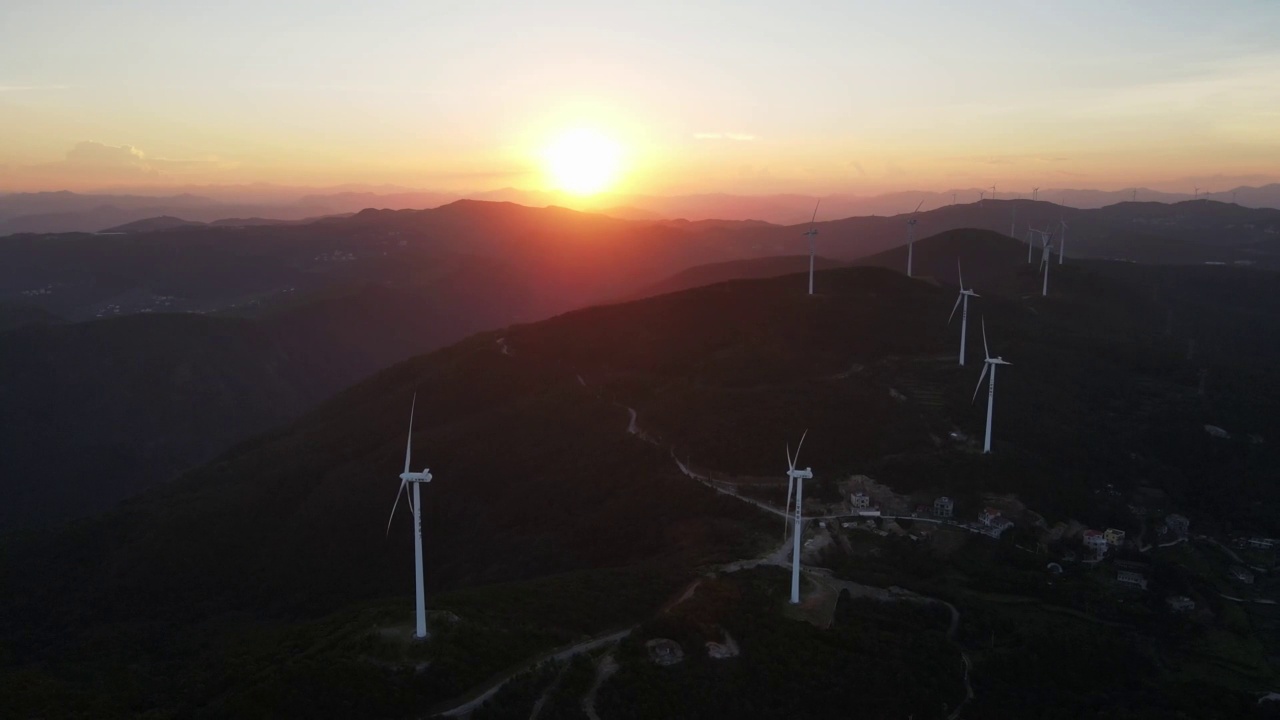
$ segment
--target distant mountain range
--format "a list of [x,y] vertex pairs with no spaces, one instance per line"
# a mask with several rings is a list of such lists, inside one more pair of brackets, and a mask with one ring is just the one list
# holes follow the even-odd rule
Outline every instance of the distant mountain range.
[[[514,203],[536,207],[555,205],[595,211],[622,219],[759,220],[777,224],[797,224],[808,220],[819,197],[795,194],[752,196],[724,194],[700,194],[672,196],[605,194],[586,201],[563,193],[509,189],[464,193],[425,191],[397,188],[345,189],[328,192],[278,186],[184,187],[182,192],[170,195],[136,194],[86,194],[54,192],[0,194],[0,235],[27,232],[97,232],[158,216],[171,216],[187,221],[207,223],[230,218],[262,218],[274,220],[294,220],[352,213],[368,208],[405,209],[432,209],[460,199]],[[1071,208],[1092,209],[1127,201],[1172,203],[1201,199],[1252,207],[1280,208],[1280,183],[1258,187],[1244,186],[1229,190],[1199,193],[1169,193],[1146,189],[1117,191],[1077,189],[1044,189],[1038,194],[1041,199]],[[823,219],[908,213],[920,204],[922,211],[978,201],[980,189],[968,188],[944,192],[907,191],[873,196],[831,195],[822,197],[818,215]],[[997,199],[1029,199],[1005,193],[997,193]]]

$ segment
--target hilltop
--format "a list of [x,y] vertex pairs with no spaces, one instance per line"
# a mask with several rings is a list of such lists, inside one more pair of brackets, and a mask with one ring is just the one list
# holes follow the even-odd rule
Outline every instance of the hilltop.
[[[589,308],[479,336],[383,370],[279,430],[246,443],[168,486],[147,493],[115,512],[56,532],[8,538],[5,582],[15,589],[1,614],[17,668],[44,662],[48,681],[72,691],[71,676],[95,666],[94,656],[68,657],[67,621],[132,644],[142,622],[180,627],[188,650],[160,643],[132,659],[144,667],[173,652],[195,662],[204,633],[225,625],[241,637],[244,622],[303,623],[364,603],[405,596],[409,524],[396,520],[389,541],[382,535],[402,460],[408,399],[418,393],[413,464],[429,466],[437,478],[423,496],[428,589],[432,597],[467,587],[609,568],[660,567],[676,578],[741,551],[762,519],[746,505],[714,493],[682,475],[673,458],[732,475],[773,477],[783,469],[782,446],[809,429],[803,456],[817,476],[805,497],[838,501],[837,480],[868,473],[901,493],[947,493],[972,506],[990,493],[1015,495],[1050,521],[1114,522],[1129,493],[1155,487],[1203,529],[1231,525],[1273,532],[1280,498],[1269,480],[1276,450],[1243,438],[1280,433],[1266,400],[1280,386],[1274,366],[1275,330],[1258,334],[1253,314],[1280,304],[1269,273],[1238,268],[1146,269],[1103,263],[1064,266],[1051,298],[1036,298],[1037,278],[1027,270],[1006,280],[1015,292],[984,295],[972,319],[984,318],[992,350],[1015,364],[1002,373],[996,407],[996,455],[975,455],[983,408],[970,402],[977,373],[978,322],[971,323],[970,368],[955,367],[955,326],[945,326],[954,290],[876,267],[819,272],[817,296],[804,295],[804,274],[727,282],[623,304]],[[1229,428],[1237,439],[1225,441],[1203,432],[1207,422]],[[1164,314],[1166,302],[1179,318],[1169,330],[1151,320]],[[1158,299],[1149,294],[1153,277],[1175,291]],[[1187,360],[1186,338],[1201,338],[1202,352]],[[1196,388],[1203,367],[1212,373],[1204,396]],[[199,701],[169,694],[168,704]],[[635,409],[640,433],[628,432]]]

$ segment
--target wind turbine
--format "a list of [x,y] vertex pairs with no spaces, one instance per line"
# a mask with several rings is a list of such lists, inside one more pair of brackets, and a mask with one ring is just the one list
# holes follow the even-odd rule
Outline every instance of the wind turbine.
[[1193,199],[1198,199],[1198,197],[1199,187],[1197,186],[1195,187],[1194,188],[1194,192]]
[[1011,228],[1010,237],[1016,238],[1016,204],[1012,208]]
[[1039,188],[1037,187],[1033,187],[1032,192],[1032,200],[1038,200],[1038,192]]
[[1027,242],[1028,248],[1028,253],[1027,262],[1029,265],[1032,261],[1032,250],[1034,242],[1034,234],[1041,231],[1034,229],[1029,222],[1028,225],[1028,238]]
[[985,190],[980,190],[980,204],[979,202],[980,206],[985,198]]
[[[803,512],[802,508],[803,480],[813,478],[811,468],[797,470],[796,465],[801,447],[807,433],[807,429],[802,436],[800,443],[794,456],[790,453],[789,442],[787,448],[789,488],[788,499],[789,503],[793,486],[795,495],[795,511],[793,529],[793,565],[790,604],[799,604],[799,576],[801,539],[803,528]],[[788,503],[788,515],[790,509]]]
[[959,366],[965,366],[966,352],[967,324],[967,314],[969,297],[981,297],[970,289],[966,289],[963,284],[960,262],[957,258],[957,272],[959,281],[960,289],[956,304],[948,320],[948,325],[954,317],[957,309],[963,305],[962,314],[962,327],[959,360]]
[[[422,545],[420,499],[420,484],[432,481],[432,476],[428,468],[416,473],[410,471],[413,418],[416,407],[416,392],[412,405],[405,459],[404,470],[400,475],[401,483],[387,526],[388,536],[391,522],[394,518],[401,492],[405,493],[413,513],[415,530],[416,619],[415,637],[421,639],[427,638],[422,555]],[[407,485],[413,485],[412,495],[408,496]]]
[[1044,273],[1042,293],[1042,296],[1047,296],[1048,277],[1052,254],[1051,232],[1047,231],[1041,231],[1043,248],[1042,252],[1041,267]]
[[1068,226],[1064,218],[1060,218],[1061,232],[1058,257],[1059,265],[1063,265],[1063,257],[1065,250],[1065,245],[1066,231]]
[[815,205],[815,209],[812,216],[810,229],[803,234],[809,238],[809,287],[808,294],[813,296],[814,265],[815,241],[814,239],[818,233],[815,223],[817,210],[820,204],[820,199]]
[[993,186],[991,186],[992,194],[992,199],[995,200],[996,198],[996,187],[993,183]]
[[985,330],[985,318],[982,322],[985,362],[984,367],[975,390],[972,401],[976,400],[976,396],[989,370],[991,375],[989,384],[985,436],[983,454],[990,454],[991,450],[992,418],[996,369],[997,365],[1012,365],[1001,357],[991,357],[989,350]]
[[916,215],[923,203],[922,199],[913,213],[906,222],[907,228],[908,253],[907,272],[908,278],[913,277],[913,245],[915,233],[915,227],[917,220]]

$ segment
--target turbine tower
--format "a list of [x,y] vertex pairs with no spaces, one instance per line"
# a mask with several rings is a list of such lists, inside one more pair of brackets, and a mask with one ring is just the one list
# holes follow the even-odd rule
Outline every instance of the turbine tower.
[[1032,200],[1038,200],[1038,192],[1039,188],[1037,187],[1033,187],[1032,192]]
[[814,295],[814,267],[815,239],[818,232],[814,223],[816,219],[816,213],[821,200],[815,204],[815,209],[812,216],[810,229],[803,234],[809,238],[809,284],[808,295]]
[[[396,497],[387,526],[388,536],[391,522],[394,518],[401,492],[406,494],[414,518],[415,536],[416,617],[415,638],[422,639],[427,638],[423,569],[420,500],[420,484],[432,481],[432,476],[428,468],[418,473],[410,472],[412,433],[412,428],[416,403],[416,392],[412,405],[405,459],[404,470],[400,475],[401,485]],[[411,483],[413,487],[412,496],[408,496],[407,487]]]
[[993,184],[990,189],[992,190],[992,196],[993,202],[996,198],[996,186]]
[[793,530],[793,563],[790,604],[799,604],[799,579],[801,538],[803,531],[803,512],[802,508],[803,490],[803,480],[813,478],[811,468],[797,470],[796,465],[801,447],[807,433],[807,429],[802,437],[799,445],[793,457],[788,444],[787,449],[789,487],[788,498],[788,504],[794,487],[795,501],[795,510]]
[[1052,254],[1051,232],[1047,231],[1041,231],[1043,248],[1042,252],[1041,267],[1044,273],[1043,279],[1042,296],[1047,296],[1048,277]]
[[991,357],[989,350],[985,330],[985,318],[982,323],[985,360],[984,367],[975,390],[972,401],[976,400],[976,396],[989,370],[990,372],[990,380],[989,384],[985,434],[983,454],[991,454],[992,419],[994,396],[994,390],[996,375],[996,366],[1001,365],[1012,365],[1001,357]]
[[1016,205],[1014,205],[1012,210],[1011,227],[1010,237],[1016,238]]
[[907,270],[907,277],[913,277],[913,245],[918,212],[923,203],[922,199],[910,217],[906,220],[907,230],[908,253]]
[[1028,250],[1027,262],[1029,265],[1032,261],[1032,250],[1034,242],[1034,234],[1040,232],[1032,227],[1030,223],[1028,223],[1028,238],[1027,242]]
[[965,364],[966,354],[967,320],[968,302],[970,297],[981,297],[971,290],[964,287],[959,259],[957,259],[957,271],[960,288],[956,303],[948,320],[948,325],[954,317],[956,310],[962,306],[962,322],[959,363],[962,368]]
[[1060,218],[1061,231],[1058,257],[1059,265],[1063,265],[1063,257],[1065,250],[1065,245],[1066,231],[1068,226],[1064,218]]

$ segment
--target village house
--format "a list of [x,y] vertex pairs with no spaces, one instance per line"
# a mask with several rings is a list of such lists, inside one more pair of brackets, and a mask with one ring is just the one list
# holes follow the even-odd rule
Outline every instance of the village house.
[[996,516],[989,521],[985,525],[980,531],[983,534],[998,540],[1004,532],[1013,527],[1014,523],[1006,518]]
[[943,496],[936,499],[934,503],[933,512],[936,517],[943,518],[949,518],[953,516],[954,510],[954,503],[949,497]]
[[1097,530],[1089,529],[1084,531],[1082,538],[1082,542],[1087,550],[1091,551],[1095,558],[1102,558],[1106,553],[1108,545],[1104,534]]
[[865,509],[871,507],[871,500],[869,496],[861,491],[850,495],[850,500],[851,504],[854,509]]
[[1126,533],[1122,530],[1113,528],[1107,528],[1104,533],[1104,537],[1108,545],[1112,547],[1121,547],[1124,543]]
[[1171,532],[1180,538],[1184,539],[1188,536],[1189,530],[1189,519],[1179,514],[1170,514],[1165,519],[1165,524]]
[[651,661],[660,666],[666,666],[680,663],[683,659],[683,651],[680,645],[673,640],[664,638],[655,638],[646,642],[646,646]]
[[978,521],[985,526],[990,526],[992,521],[1000,517],[1000,510],[986,506],[980,513],[978,517]]
[[1189,612],[1194,610],[1196,606],[1195,602],[1186,596],[1171,596],[1165,599],[1169,607],[1174,612]]
[[1272,549],[1275,543],[1275,539],[1260,537],[1251,537],[1246,539],[1246,543],[1248,547],[1256,549]]
[[1147,579],[1146,574],[1149,568],[1145,564],[1125,561],[1117,561],[1116,565],[1117,571],[1116,579],[1120,583],[1138,587],[1144,590],[1147,588]]

